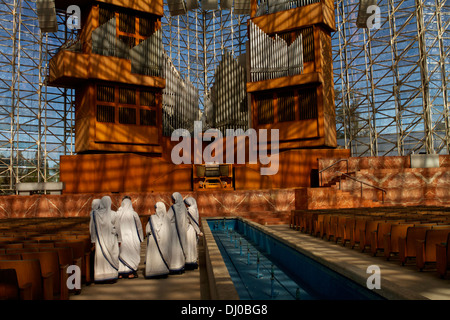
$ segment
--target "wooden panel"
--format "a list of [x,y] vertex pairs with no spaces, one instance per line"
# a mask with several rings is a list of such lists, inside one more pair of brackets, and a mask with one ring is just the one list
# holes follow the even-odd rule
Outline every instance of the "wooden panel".
[[135,144],[141,144],[145,145],[158,144],[158,128],[154,126],[146,126],[132,125],[120,124],[104,123],[96,122],[95,127],[95,142],[108,143]]
[[334,10],[331,10],[328,6],[321,2],[292,9],[253,18],[251,20],[256,24],[267,34],[272,34],[297,29],[315,24],[322,24],[331,31],[336,31],[335,24]]
[[158,77],[149,76],[131,73],[131,61],[114,57],[102,56],[103,55],[77,53],[63,50],[50,60],[50,68],[49,85],[74,87],[81,82],[80,80],[94,79],[128,84],[133,85],[161,88],[165,88],[165,79]]
[[[139,11],[154,14],[159,16],[163,16],[163,0],[102,0],[96,0],[99,2],[108,4]],[[56,8],[66,10],[69,5],[75,4],[82,7],[93,4],[91,0],[78,0],[75,2],[72,0],[56,0],[55,3]]]
[[323,79],[321,74],[316,72],[311,72],[292,76],[282,77],[274,79],[267,80],[255,82],[247,82],[247,92],[251,93],[259,91],[270,90],[280,88],[289,87],[308,84],[313,84],[322,83]]
[[191,190],[192,166],[175,165],[160,158],[142,156],[134,154],[127,154],[119,153],[117,154],[89,154],[70,156],[61,156],[60,161],[60,180],[65,183],[65,188],[64,193],[120,192],[127,192],[180,191]]

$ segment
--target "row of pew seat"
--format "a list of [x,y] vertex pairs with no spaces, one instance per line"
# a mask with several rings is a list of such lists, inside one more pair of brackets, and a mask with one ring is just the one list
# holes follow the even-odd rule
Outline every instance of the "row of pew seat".
[[[89,227],[90,217],[74,217],[72,218],[26,218],[0,219],[0,300],[8,299],[31,300],[68,300],[71,294],[79,294],[82,290],[69,290],[67,284],[69,275],[68,266],[75,265],[81,269],[81,283],[87,285],[93,282],[93,248],[90,240]],[[144,229],[149,216],[139,216]]]
[[375,256],[382,252],[387,261],[393,257],[398,257],[401,266],[413,261],[421,272],[430,265],[436,268],[438,275],[444,279],[450,269],[450,212],[446,211],[428,213],[426,210],[421,212],[389,212],[385,211],[359,212],[333,212],[327,213],[318,211],[298,210],[293,210],[290,219],[290,228],[330,241],[340,243],[344,246],[349,245],[353,250],[356,246],[362,252],[369,252]]
[[69,266],[74,265],[80,267],[82,283],[87,284],[91,283],[93,278],[91,245],[89,231],[89,218],[65,219],[27,218],[23,219],[8,219],[0,220],[0,300],[8,299],[21,300],[68,300],[71,294],[79,294],[81,290],[69,290],[67,283],[68,278],[72,273],[67,271]]

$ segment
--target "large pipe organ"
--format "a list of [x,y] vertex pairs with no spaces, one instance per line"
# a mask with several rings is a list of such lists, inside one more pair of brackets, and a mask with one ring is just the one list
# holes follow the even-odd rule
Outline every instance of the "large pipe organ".
[[332,1],[303,0],[295,1],[263,1],[258,5],[257,0],[252,0],[251,18],[248,25],[250,54],[250,80],[247,84],[247,90],[251,95],[251,113],[253,128],[258,129],[279,129],[280,149],[289,149],[319,147],[336,147],[335,115],[331,49],[331,32],[334,28],[334,10]]
[[[119,0],[81,3],[81,29],[77,40],[62,46],[60,50],[50,61],[49,85],[75,87],[75,152],[80,153],[117,152],[133,152],[158,155],[162,153],[162,91],[165,86],[165,81],[162,74],[163,68],[163,54],[161,23],[162,3],[144,1],[138,5],[133,2],[129,4]],[[64,2],[56,2],[56,6],[64,9]]]
[[214,128],[218,129],[225,135],[227,129],[237,130],[238,129],[247,130],[249,126],[248,121],[248,102],[246,88],[247,77],[246,72],[246,55],[244,54],[235,59],[231,53],[225,50],[221,61],[217,67],[214,76],[214,83],[210,91],[207,107],[207,117],[209,125]]
[[162,114],[163,136],[171,136],[174,130],[179,129],[185,129],[192,133],[194,126],[194,122],[200,119],[199,105],[199,94],[198,89],[189,80],[183,80],[180,74],[168,56],[164,51],[163,57],[164,61],[163,72],[163,76],[166,81],[166,86],[163,91],[162,108]]

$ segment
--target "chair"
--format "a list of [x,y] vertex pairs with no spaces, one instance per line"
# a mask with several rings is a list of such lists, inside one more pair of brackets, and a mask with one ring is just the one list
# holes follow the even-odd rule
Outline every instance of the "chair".
[[390,233],[392,226],[400,223],[404,221],[385,221],[378,223],[377,230],[372,232],[371,236],[371,240],[370,249],[374,257],[375,256],[377,255],[378,251],[383,250],[384,250],[384,237],[385,235]]
[[349,243],[351,239],[351,235],[354,233],[356,222],[356,221],[355,217],[349,217],[345,220],[345,224],[342,227],[343,229],[341,241],[342,245],[345,246],[348,241]]
[[10,253],[12,254],[0,254],[0,260],[20,260],[21,258],[20,254],[14,253]]
[[450,233],[449,233],[445,242],[440,243],[436,244],[436,267],[438,275],[442,278],[445,278],[447,272],[450,268]]
[[33,248],[50,247],[54,247],[54,242],[52,241],[48,242],[44,242],[32,243],[24,243],[24,248]]
[[0,269],[0,300],[31,300],[32,296],[31,283],[27,283],[21,286],[19,286],[16,270],[14,269]]
[[383,220],[375,220],[367,219],[363,229],[360,229],[360,238],[359,247],[361,252],[365,251],[366,247],[371,246],[371,237],[372,233],[376,231],[379,223],[383,222]]
[[391,258],[391,256],[399,253],[399,249],[398,245],[400,237],[406,237],[408,227],[412,227],[416,224],[412,223],[403,223],[399,224],[391,225],[391,231],[383,235],[383,243],[384,255],[387,261]]
[[417,240],[424,240],[427,230],[431,229],[432,226],[424,224],[426,225],[415,225],[412,227],[408,227],[405,237],[399,237],[398,242],[400,262],[403,267],[406,264],[408,259],[416,257],[416,244]]
[[343,241],[345,233],[345,226],[347,219],[351,219],[352,218],[346,215],[342,215],[338,217],[338,219],[336,229],[336,233],[334,239],[336,243],[340,240]]
[[38,252],[34,252],[22,253],[21,256],[23,260],[27,260],[38,259],[40,262],[41,270],[43,274],[50,273],[54,273],[53,286],[53,293],[57,299],[61,299],[61,300],[69,296],[62,291],[67,291],[67,287],[65,282],[63,283],[61,282],[62,278],[59,263],[58,253],[55,251],[40,251]]
[[450,227],[447,226],[441,229],[440,226],[435,226],[430,230],[426,230],[425,240],[418,240],[416,243],[416,265],[421,272],[425,268],[425,264],[436,263],[436,245],[446,241],[450,232]]
[[325,214],[323,217],[322,221],[320,222],[319,229],[319,234],[320,238],[323,238],[326,234],[328,228],[329,230],[330,219],[331,221],[331,215],[329,214]]
[[21,242],[14,242],[16,243],[11,243],[3,245],[3,248],[8,249],[19,249],[23,248],[23,243]]
[[53,296],[53,274],[51,273],[43,274],[41,271],[40,262],[36,259],[31,260],[0,260],[0,269],[15,269],[17,275],[17,279],[20,287],[24,288],[29,283],[31,283],[32,297],[33,300],[52,300]]
[[46,251],[55,252],[58,254],[58,258],[61,280],[60,279],[61,285],[65,287],[61,289],[62,294],[61,300],[65,300],[68,299],[69,293],[67,289],[66,283],[68,278],[67,269],[69,266],[73,264],[73,252],[72,248],[68,247],[53,247],[51,248],[39,248],[39,251]]
[[15,254],[25,252],[29,252],[38,251],[38,248],[32,247],[28,248],[22,248],[16,249],[12,248],[6,249],[6,254]]
[[327,240],[330,241],[331,239],[336,237],[337,232],[337,228],[339,217],[338,215],[333,215],[330,217],[330,221],[329,224],[326,225],[326,229],[325,234]]
[[369,219],[366,217],[357,217],[355,220],[355,227],[352,229],[350,229],[351,234],[350,235],[350,244],[352,249],[354,248],[357,243],[359,246],[360,240],[361,230],[365,230],[366,221]]
[[313,231],[312,235],[316,237],[320,235],[321,231],[321,226],[323,226],[323,220],[325,215],[323,214],[318,214],[313,224]]

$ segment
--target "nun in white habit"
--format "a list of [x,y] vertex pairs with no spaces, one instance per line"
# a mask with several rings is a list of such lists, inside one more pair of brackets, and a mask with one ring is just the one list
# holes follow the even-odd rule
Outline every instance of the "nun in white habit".
[[180,273],[184,272],[185,264],[185,251],[187,239],[186,240],[187,224],[188,224],[187,217],[187,210],[185,205],[181,193],[175,192],[172,196],[173,204],[168,211],[168,217],[170,221],[171,240],[169,270],[170,268],[170,273]]
[[90,230],[91,236],[91,240],[95,247],[94,264],[94,281],[98,282],[109,281],[113,281],[118,278],[119,258],[119,246],[120,238],[119,238],[113,223],[113,215],[116,213],[111,210],[111,199],[108,195],[101,199],[100,203],[94,200],[92,205],[93,209],[91,213]]
[[199,214],[196,200],[192,197],[187,197],[184,201],[187,206],[187,210],[188,224],[187,233],[186,256],[186,264],[185,262],[186,269],[194,269],[198,267],[198,253],[197,249],[198,237],[202,235],[202,233],[199,227]]
[[125,196],[122,201],[121,206],[117,211],[115,224],[118,232],[121,237],[121,243],[119,251],[119,278],[126,277],[131,278],[138,277],[137,272],[140,261],[140,251],[141,247],[140,245],[143,240],[143,231],[141,222],[138,214],[133,210],[131,199],[127,196]]
[[145,278],[150,278],[163,277],[169,275],[170,248],[171,244],[170,223],[166,211],[166,205],[162,202],[157,202],[155,206],[156,214],[151,215],[146,226],[147,242],[146,260],[145,269]]

